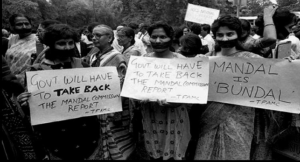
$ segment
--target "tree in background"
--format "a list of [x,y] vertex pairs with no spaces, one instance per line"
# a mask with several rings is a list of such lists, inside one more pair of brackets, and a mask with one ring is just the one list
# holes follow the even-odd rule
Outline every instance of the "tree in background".
[[38,23],[41,19],[42,14],[40,12],[38,3],[34,2],[30,0],[2,0],[2,28],[9,28],[9,18],[11,15],[19,13],[24,14],[30,17],[32,20],[33,25]]
[[278,5],[282,8],[287,9],[291,11],[298,11],[299,13],[300,9],[300,0],[277,0]]
[[[184,19],[188,3],[216,9],[219,9],[221,15],[227,14],[236,15],[236,6],[227,0],[51,0],[48,2],[45,0],[2,0],[2,27],[9,27],[8,20],[11,15],[15,13],[22,13],[30,16],[33,20],[34,27],[37,27],[42,20],[50,19],[54,19],[70,25],[76,28],[80,28],[87,25],[92,22],[97,22],[100,24],[106,24],[114,28],[121,23],[127,23],[134,22],[138,24],[141,23],[145,23],[150,24],[156,21],[161,20],[166,22],[174,26],[180,26],[185,23]],[[271,4],[270,0],[248,0],[248,5],[240,9],[241,16],[255,16],[262,13],[264,7]],[[300,11],[299,10],[300,5],[289,5],[299,3],[299,0],[278,0],[278,4],[287,8]]]

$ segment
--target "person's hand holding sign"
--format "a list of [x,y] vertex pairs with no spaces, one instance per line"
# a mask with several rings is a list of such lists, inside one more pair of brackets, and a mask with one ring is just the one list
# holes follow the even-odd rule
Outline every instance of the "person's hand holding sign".
[[28,101],[31,96],[31,93],[29,92],[25,92],[21,93],[18,97],[17,95],[17,100],[20,104],[22,106],[27,106],[28,105]]

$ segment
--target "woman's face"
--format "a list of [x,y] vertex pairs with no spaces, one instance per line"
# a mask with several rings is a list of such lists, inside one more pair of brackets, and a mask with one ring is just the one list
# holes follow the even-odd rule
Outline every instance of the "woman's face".
[[55,49],[58,50],[70,50],[74,49],[75,45],[75,43],[73,39],[61,39],[57,41],[56,41],[54,45]]
[[216,40],[224,41],[236,39],[238,38],[237,32],[234,30],[229,29],[228,27],[224,26],[225,27],[221,27],[217,30],[216,35]]
[[120,31],[118,31],[117,34],[117,39],[118,43],[120,46],[124,46],[128,44],[130,44],[132,38],[131,37],[127,37],[124,32]]
[[69,38],[70,39],[61,39],[55,42],[54,47],[55,50],[53,52],[54,58],[59,60],[64,61],[68,60],[69,58],[74,56],[75,54],[75,44],[74,40]]
[[97,27],[93,29],[93,36],[92,40],[94,44],[94,46],[99,48],[102,49],[108,45],[109,45],[112,38],[111,37],[107,32],[107,30],[103,27]]
[[163,52],[167,50],[168,50],[171,45],[171,38],[168,37],[164,29],[162,28],[157,28],[159,29],[154,29],[150,37],[150,41],[154,52]]
[[32,26],[26,17],[16,17],[14,23],[14,29],[16,33],[22,35],[26,35],[31,34]]
[[216,32],[216,40],[218,44],[221,48],[232,48],[236,46],[238,37],[237,32],[234,30],[229,29],[227,26],[221,26]]

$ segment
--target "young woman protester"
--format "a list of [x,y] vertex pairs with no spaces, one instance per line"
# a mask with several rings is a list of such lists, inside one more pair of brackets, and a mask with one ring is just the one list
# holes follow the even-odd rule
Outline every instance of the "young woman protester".
[[135,45],[135,34],[133,29],[129,27],[124,27],[117,31],[117,40],[119,44],[119,45],[123,46],[123,50],[122,53],[125,57],[127,62],[129,61],[131,55],[132,56],[141,56],[141,54],[139,50]]
[[[252,140],[254,131],[254,123],[255,109],[250,107],[214,102],[208,102],[207,107],[199,117],[200,121],[200,131],[198,143],[195,155],[195,160],[249,160]],[[250,52],[238,50],[236,47],[238,42],[238,40],[242,33],[241,21],[238,18],[227,15],[228,16],[223,16],[216,20],[212,25],[212,31],[216,38],[216,42],[220,47],[222,51],[217,52],[217,56],[226,57],[237,57],[256,58],[260,58],[260,56]]]
[[[100,124],[96,116],[86,117],[64,121],[34,126],[35,133],[39,134],[47,151],[48,156],[50,160],[56,160],[63,159],[61,160],[96,159],[96,155],[100,152],[102,144],[100,140]],[[68,69],[77,68],[89,67],[88,64],[82,63],[81,59],[75,57],[75,43],[78,39],[76,31],[67,25],[63,24],[54,24],[48,28],[43,37],[45,44],[50,47],[45,53],[45,58],[41,63],[35,64],[31,67],[31,71],[46,70]],[[31,93],[25,92],[16,97],[22,106],[26,106]]]
[[[161,159],[166,160],[170,159],[181,160],[185,157],[186,150],[191,137],[190,132],[190,127],[188,111],[188,104],[167,103],[166,100],[159,100],[156,102],[150,102],[149,100],[145,100],[135,105],[141,112],[144,137],[144,143],[149,156],[151,160],[157,159]],[[148,32],[150,36],[150,41],[154,52],[148,53],[143,57],[150,57],[170,59],[181,58],[185,58],[184,56],[178,53],[171,52],[170,48],[172,45],[172,41],[174,34],[172,27],[162,22],[159,22],[154,24],[149,27]]]

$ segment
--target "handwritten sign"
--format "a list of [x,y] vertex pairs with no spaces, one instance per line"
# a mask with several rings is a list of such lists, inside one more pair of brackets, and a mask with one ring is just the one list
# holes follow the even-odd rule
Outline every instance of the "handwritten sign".
[[259,108],[292,113],[300,113],[300,85],[299,87],[300,79],[300,61],[295,61],[291,63],[286,60],[280,59],[258,59],[227,57],[210,57],[210,83],[208,100],[213,101]]
[[120,92],[120,81],[115,67],[98,67],[96,68],[83,68],[63,70],[50,70],[26,72],[27,78],[28,91],[32,94],[29,100],[31,119],[32,125],[35,125],[71,119],[87,116],[90,116],[122,111]]
[[214,21],[215,20],[219,17],[220,11],[215,9],[204,7],[198,5],[188,4],[187,11],[185,17],[185,21],[188,21],[203,24],[207,24],[211,25]]
[[209,71],[209,66],[208,57],[199,58],[167,59],[157,58],[143,57],[131,56],[128,65],[128,67],[123,87],[121,94],[121,96],[143,100],[149,99],[151,101],[157,101],[157,99],[161,100],[165,99],[169,102],[182,103],[207,103]]

